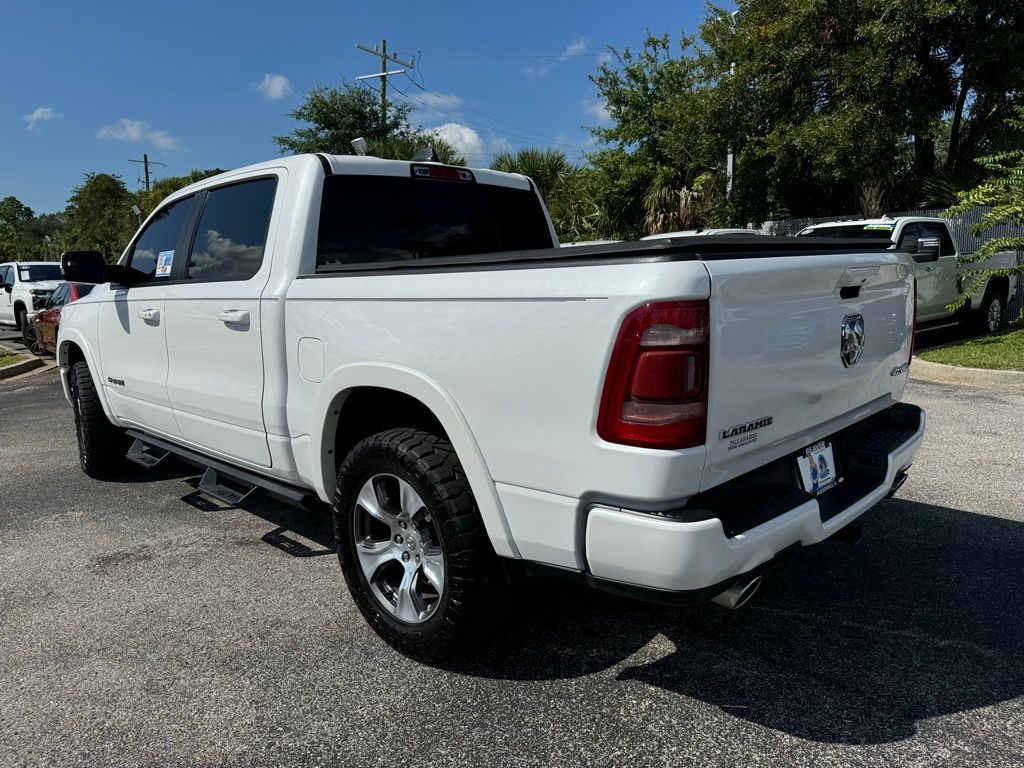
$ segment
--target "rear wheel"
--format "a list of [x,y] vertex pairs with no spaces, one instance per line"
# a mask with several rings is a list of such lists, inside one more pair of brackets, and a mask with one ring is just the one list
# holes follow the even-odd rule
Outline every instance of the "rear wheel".
[[29,322],[22,325],[22,338],[24,346],[33,354],[37,356],[42,356],[46,350],[40,339],[38,330],[34,323]]
[[995,334],[1002,328],[1005,317],[1005,299],[1001,290],[990,285],[987,289],[981,304],[972,319],[973,330],[980,334]]
[[368,437],[354,447],[339,470],[334,506],[334,520],[339,561],[354,602],[373,629],[399,652],[421,660],[438,660],[452,655],[473,633],[482,610],[495,559],[472,494],[454,449],[445,439],[415,429],[394,429]]
[[71,365],[68,376],[77,434],[81,467],[85,474],[94,478],[106,477],[123,468],[129,439],[122,430],[108,420],[102,408],[91,373],[85,360]]

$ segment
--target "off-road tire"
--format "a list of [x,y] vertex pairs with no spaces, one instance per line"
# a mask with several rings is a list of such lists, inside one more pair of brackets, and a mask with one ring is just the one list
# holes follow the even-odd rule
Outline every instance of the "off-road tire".
[[978,335],[996,334],[1002,327],[1005,322],[1006,306],[1006,300],[1001,289],[990,284],[987,288],[980,306],[972,315],[970,319],[971,330]]
[[86,475],[93,478],[105,478],[124,468],[129,439],[122,430],[108,420],[102,408],[88,364],[83,360],[72,365],[68,374],[72,405],[74,412],[81,468]]
[[[359,442],[347,456],[339,471],[334,498],[333,516],[339,562],[352,599],[372,628],[395,649],[412,658],[428,662],[452,658],[478,630],[489,586],[493,585],[497,560],[486,534],[479,511],[460,462],[451,444],[444,438],[411,428],[397,428],[373,435]],[[356,499],[366,480],[381,473],[396,475],[412,485],[431,516],[440,536],[445,564],[445,588],[434,613],[421,623],[411,624],[400,621],[379,604],[357,560],[355,538]]]

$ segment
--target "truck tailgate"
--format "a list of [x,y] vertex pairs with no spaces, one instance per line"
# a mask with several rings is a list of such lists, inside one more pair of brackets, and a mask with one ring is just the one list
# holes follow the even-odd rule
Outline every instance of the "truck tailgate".
[[[710,312],[711,316],[707,454],[700,489],[705,490],[808,445],[898,401],[905,385],[913,321],[913,277],[901,256],[888,252],[727,259],[704,262],[711,278]],[[854,334],[845,363],[841,349],[844,324]],[[858,327],[863,329],[863,347],[853,362]]]

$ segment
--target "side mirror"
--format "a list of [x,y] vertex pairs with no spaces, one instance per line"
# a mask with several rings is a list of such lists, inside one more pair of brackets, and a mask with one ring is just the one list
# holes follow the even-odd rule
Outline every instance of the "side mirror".
[[13,290],[13,285],[8,283],[5,283],[3,287],[6,293],[10,294]]
[[916,262],[928,262],[935,261],[939,258],[940,242],[939,238],[931,237],[918,239],[916,251],[913,256]]
[[107,274],[107,265],[103,256],[99,251],[69,251],[61,254],[61,266],[66,281],[90,284],[102,284],[109,281]]

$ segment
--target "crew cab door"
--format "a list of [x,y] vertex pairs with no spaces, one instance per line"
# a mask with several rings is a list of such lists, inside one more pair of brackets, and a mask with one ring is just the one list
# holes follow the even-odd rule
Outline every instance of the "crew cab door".
[[924,238],[939,238],[940,246],[939,258],[931,264],[934,280],[935,312],[940,315],[949,314],[948,306],[959,298],[960,292],[960,285],[958,273],[958,259],[957,250],[946,224],[935,222],[926,222],[921,224]]
[[129,247],[128,256],[123,265],[132,271],[141,282],[126,287],[111,283],[108,295],[100,305],[98,323],[99,352],[103,382],[111,409],[121,419],[148,430],[173,436],[179,434],[168,400],[166,383],[168,368],[165,328],[164,306],[171,265],[182,248],[184,237],[196,200],[194,196],[175,201],[158,209]]
[[168,373],[167,390],[181,436],[191,444],[212,453],[269,467],[271,462],[262,409],[264,381],[260,299],[270,273],[269,244],[276,189],[283,188],[284,180],[263,171],[259,176],[238,179],[200,193],[194,226],[181,263],[175,265],[176,280],[167,287],[166,301]]

